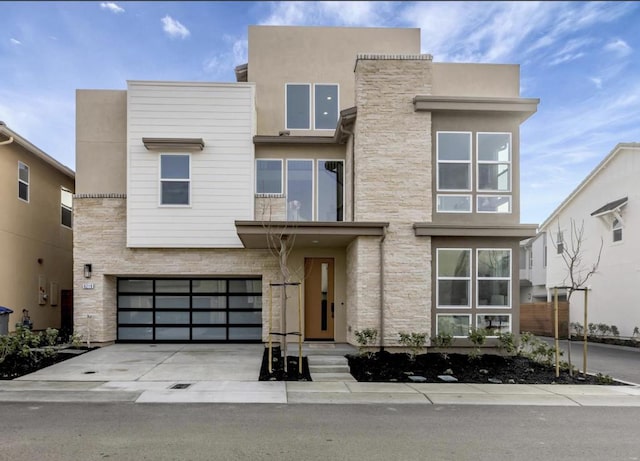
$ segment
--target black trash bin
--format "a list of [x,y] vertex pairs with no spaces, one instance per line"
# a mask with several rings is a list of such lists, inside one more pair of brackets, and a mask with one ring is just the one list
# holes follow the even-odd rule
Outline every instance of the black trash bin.
[[8,334],[9,314],[13,313],[13,310],[10,309],[6,307],[0,306],[0,335],[6,335]]

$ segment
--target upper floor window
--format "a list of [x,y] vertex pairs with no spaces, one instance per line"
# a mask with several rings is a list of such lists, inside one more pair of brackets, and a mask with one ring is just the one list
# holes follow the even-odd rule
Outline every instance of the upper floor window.
[[564,251],[564,247],[563,234],[560,230],[557,234],[556,247],[557,254],[562,254]]
[[[444,132],[437,132],[436,139],[437,179],[437,212],[468,213],[473,211],[472,198],[475,192],[475,211],[479,213],[511,213],[511,166],[512,160],[511,133],[494,133],[480,132],[476,133],[475,164],[474,164],[471,132]],[[472,170],[475,166],[475,189],[472,180]]]
[[256,159],[256,194],[283,194],[283,161],[280,159]]
[[338,110],[339,106],[338,97],[338,84],[317,84],[313,85],[313,99],[311,84],[305,83],[285,84],[285,106],[286,110],[285,119],[285,129],[316,130],[330,130],[335,129],[338,118]]
[[29,167],[25,164],[21,162],[18,162],[18,197],[24,201],[29,202],[30,173]]
[[189,154],[160,154],[160,205],[190,205],[190,158]]
[[615,217],[612,223],[613,242],[617,242],[622,240],[622,235],[623,227],[621,221],[616,218]]
[[287,188],[286,194],[287,220],[296,221],[342,221],[344,206],[344,162],[340,160],[334,160],[288,159],[287,164],[286,180]]
[[61,224],[66,227],[71,228],[72,226],[72,192],[64,187],[61,187],[61,199],[60,197],[61,205]]

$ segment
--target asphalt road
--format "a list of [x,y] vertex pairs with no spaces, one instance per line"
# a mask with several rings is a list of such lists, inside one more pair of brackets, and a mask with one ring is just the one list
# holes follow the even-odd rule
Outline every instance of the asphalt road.
[[640,443],[637,438],[639,408],[557,407],[362,405],[255,405],[47,404],[17,404],[0,404],[0,460],[22,461],[95,460],[256,460],[476,460],[489,459],[493,461],[510,460],[640,460]]
[[[640,384],[640,348],[621,347],[595,343],[587,343],[587,371],[590,373],[601,373],[617,379],[633,383]],[[583,367],[583,341],[571,341],[571,361],[574,367],[582,371]],[[560,360],[568,361],[568,341],[564,340],[560,340],[560,346],[564,353]],[[553,339],[544,337],[544,340],[548,343],[553,345]]]

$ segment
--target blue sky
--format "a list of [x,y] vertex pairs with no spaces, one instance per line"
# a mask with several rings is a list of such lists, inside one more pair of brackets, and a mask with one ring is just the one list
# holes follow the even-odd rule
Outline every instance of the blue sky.
[[233,67],[246,61],[248,24],[348,26],[420,27],[423,53],[434,54],[434,61],[521,64],[521,96],[541,98],[538,112],[523,124],[521,131],[521,222],[541,223],[618,142],[640,142],[640,3],[632,2],[121,2],[1,2],[2,24],[0,31],[0,120],[65,165],[75,168],[75,89],[125,89],[128,80],[235,81]]

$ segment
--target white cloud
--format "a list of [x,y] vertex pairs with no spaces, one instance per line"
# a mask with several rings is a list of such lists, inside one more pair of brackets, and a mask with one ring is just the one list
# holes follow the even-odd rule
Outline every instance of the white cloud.
[[10,38],[10,42],[15,45],[23,45],[21,44],[23,43],[18,40],[14,38]]
[[621,57],[629,55],[632,51],[632,49],[625,41],[620,39],[617,39],[605,45],[604,48],[605,51],[612,52],[616,54]]
[[284,1],[270,3],[270,11],[266,19],[260,22],[261,25],[321,25],[344,26],[378,26],[388,24],[389,19],[393,17],[390,13],[403,7],[393,2],[341,1],[309,2],[298,1]]
[[163,30],[171,37],[178,37],[184,39],[190,35],[190,31],[182,24],[168,15],[167,15],[161,19],[163,26]]
[[213,55],[205,60],[203,64],[204,71],[214,78],[220,78],[229,72],[232,72],[236,65],[247,63],[248,42],[246,38],[239,38],[224,34],[223,39],[227,47],[227,51]]
[[602,78],[598,77],[590,77],[589,80],[595,85],[597,89],[602,89]]
[[123,13],[125,12],[125,9],[121,7],[114,2],[102,2],[101,1],[100,6],[102,9],[106,9],[116,14]]

